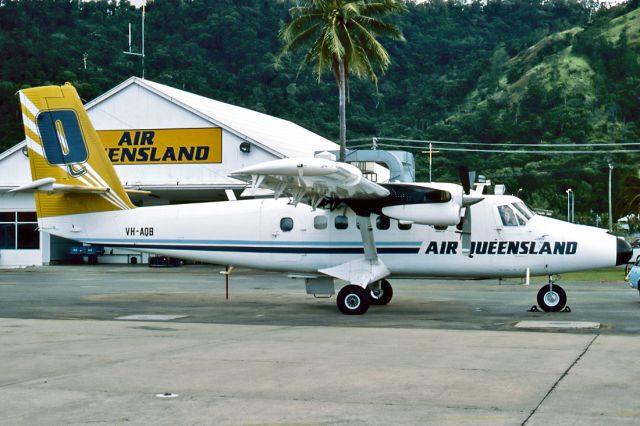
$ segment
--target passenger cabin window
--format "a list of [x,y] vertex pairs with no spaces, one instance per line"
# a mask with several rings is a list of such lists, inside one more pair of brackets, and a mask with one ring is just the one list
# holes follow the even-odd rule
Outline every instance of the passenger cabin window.
[[501,205],[503,206],[498,206],[498,210],[502,221],[503,226],[519,226],[518,220],[512,208],[507,205]]
[[390,227],[390,218],[386,216],[381,215],[376,218],[376,226],[378,230],[388,230]]
[[335,229],[342,230],[347,229],[349,225],[349,221],[347,216],[343,215],[339,215],[335,217],[334,225],[335,224]]
[[314,228],[318,230],[322,230],[327,228],[328,222],[326,216],[315,216],[314,219]]
[[410,230],[412,227],[412,223],[404,223],[400,221],[398,221],[398,229],[401,230]]
[[288,217],[283,217],[280,221],[280,227],[283,232],[290,232],[293,228],[294,223],[292,218]]

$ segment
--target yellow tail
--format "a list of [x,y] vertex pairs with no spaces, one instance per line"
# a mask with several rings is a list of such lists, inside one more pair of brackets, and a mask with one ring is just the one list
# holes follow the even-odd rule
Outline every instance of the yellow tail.
[[67,83],[63,86],[49,86],[20,90],[20,96],[24,125],[33,182],[29,187],[35,190],[35,195],[37,214],[39,218],[64,215],[130,209],[134,207],[119,179],[90,120],[74,87]]

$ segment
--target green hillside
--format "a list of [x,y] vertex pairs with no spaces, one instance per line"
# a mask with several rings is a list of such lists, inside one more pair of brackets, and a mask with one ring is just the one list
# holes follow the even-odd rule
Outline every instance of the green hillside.
[[[637,0],[604,10],[593,0],[491,0],[485,1],[433,0],[420,3],[407,2],[408,12],[392,19],[404,32],[406,43],[384,41],[393,63],[376,87],[369,81],[350,80],[347,114],[347,139],[382,137],[474,143],[476,148],[499,147],[506,151],[522,143],[534,146],[633,142],[640,140],[639,13]],[[148,2],[146,18],[146,77],[158,82],[288,119],[335,141],[338,133],[337,91],[333,77],[327,74],[319,83],[309,69],[297,70],[300,57],[286,56],[280,69],[273,66],[281,45],[277,34],[295,0],[157,0]],[[141,74],[139,59],[125,55],[128,23],[133,24],[134,50],[139,51],[140,11],[123,1],[37,0],[5,0],[0,6],[0,151],[23,139],[16,91],[22,87],[72,82],[87,102],[131,76]],[[464,163],[500,183],[535,206],[554,209],[559,216],[564,212],[566,187],[576,192],[576,211],[586,223],[606,210],[608,161],[615,162],[614,187],[616,194],[625,175],[636,173],[638,161],[636,154],[529,155],[443,151],[434,156],[433,175],[436,180],[457,180],[457,166]],[[419,180],[429,177],[423,146],[416,146]],[[392,149],[417,144],[380,140]],[[353,141],[352,147],[369,142]]]
[[[501,57],[503,62],[492,65],[492,69],[480,78],[477,85],[454,114],[427,130],[437,139],[449,134],[459,134],[461,140],[478,142],[478,147],[489,148],[498,143],[529,144],[529,149],[552,149],[560,144],[565,145],[561,151],[587,150],[591,144],[640,142],[640,11],[618,8],[601,14],[583,27],[576,27],[550,34],[507,60],[504,54],[494,54],[493,61]],[[572,188],[576,195],[576,209],[581,211],[582,222],[594,223],[596,214],[607,211],[607,189],[608,162],[613,163],[618,177],[637,173],[639,155],[614,153],[538,155],[520,155],[504,153],[487,159],[487,154],[466,156],[467,161],[476,162],[485,174],[499,181],[537,207],[555,209],[559,216],[566,201],[565,189]],[[621,146],[612,150],[638,150]],[[593,150],[604,150],[598,146],[594,146]]]

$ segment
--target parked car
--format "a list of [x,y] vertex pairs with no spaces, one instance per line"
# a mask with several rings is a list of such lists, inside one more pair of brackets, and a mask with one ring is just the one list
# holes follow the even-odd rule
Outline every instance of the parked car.
[[640,257],[640,238],[638,238],[631,242],[631,244],[633,251],[632,258],[631,256],[630,262],[636,262]]
[[630,269],[626,277],[631,287],[640,291],[640,258],[638,258]]

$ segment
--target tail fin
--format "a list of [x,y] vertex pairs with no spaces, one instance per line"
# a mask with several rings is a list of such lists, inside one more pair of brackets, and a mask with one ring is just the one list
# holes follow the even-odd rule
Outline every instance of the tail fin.
[[67,83],[63,86],[49,86],[20,90],[20,99],[33,183],[24,187],[35,190],[37,215],[41,217],[130,209],[134,207],[129,198],[105,152],[99,137],[94,129],[74,87]]

